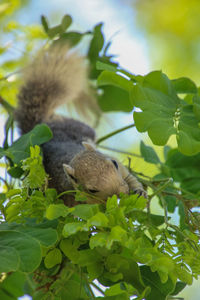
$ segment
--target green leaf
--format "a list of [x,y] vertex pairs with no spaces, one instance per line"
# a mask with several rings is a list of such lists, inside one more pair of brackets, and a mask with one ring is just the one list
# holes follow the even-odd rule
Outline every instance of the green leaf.
[[[33,272],[39,265],[41,261],[41,251],[39,242],[28,235],[20,232],[7,230],[9,231],[0,231],[0,235],[1,245],[3,247],[9,247],[13,249],[17,252],[20,258],[20,262],[19,269],[23,272]],[[30,259],[31,256],[31,261]]]
[[114,196],[108,198],[106,204],[106,210],[107,212],[112,211],[112,210],[117,208],[118,206],[118,199],[116,195],[112,195]]
[[49,251],[44,260],[44,265],[45,263],[46,268],[49,268],[47,269],[54,267],[56,265],[61,263],[62,259],[62,255],[59,249],[56,248],[54,249],[50,251]]
[[92,249],[85,249],[87,250],[83,250],[79,251],[79,256],[78,263],[79,265],[84,267],[97,262],[100,262],[101,257],[95,249],[91,250]]
[[6,194],[4,193],[0,193],[0,204],[2,204],[6,199]]
[[108,289],[106,289],[105,294],[107,296],[116,296],[121,294],[125,294],[128,298],[126,299],[129,299],[128,295],[126,291],[121,289],[121,284],[119,283],[115,284],[113,286]]
[[117,72],[118,70],[117,65],[113,63],[109,62],[106,62],[98,61],[97,60],[96,65],[97,70],[104,70],[113,72]]
[[22,161],[22,169],[27,173],[26,176],[23,181],[23,186],[34,189],[39,188],[40,188],[45,184],[47,177],[42,160],[42,158],[40,154],[40,147],[37,145],[33,146],[35,147],[30,147],[30,157]]
[[68,27],[72,24],[72,19],[70,15],[64,15],[61,22],[61,26],[63,31],[66,31]]
[[[1,282],[0,283],[0,291],[2,290],[6,292],[7,295],[12,295],[12,300],[16,299],[21,296],[24,296],[24,286],[26,277],[25,276],[22,272],[15,272],[8,275],[8,273],[6,279]],[[6,297],[5,298],[0,298],[0,299],[4,300],[8,299]],[[0,296],[1,297],[1,293]]]
[[[164,216],[152,214],[149,214],[143,211],[133,211],[133,213],[131,215],[132,218],[136,220],[141,224],[145,224],[148,225],[149,223],[149,218],[153,225],[157,227],[165,223],[165,219]],[[171,217],[168,217],[168,221],[170,218]]]
[[88,52],[88,56],[91,62],[95,62],[99,55],[99,53],[102,49],[104,44],[104,37],[102,33],[102,28],[103,24],[101,22],[94,27],[93,36],[92,41],[91,39],[90,46]]
[[6,246],[0,246],[0,255],[1,259],[0,264],[0,273],[6,272],[4,273],[16,271],[19,267],[20,261],[19,255],[18,253],[14,248]]
[[52,39],[57,36],[63,33],[63,30],[61,25],[56,25],[58,26],[55,26],[51,28],[49,28],[47,33],[49,37],[50,38]]
[[171,196],[167,195],[168,196],[164,196],[164,199],[167,206],[167,209],[169,213],[173,213],[175,210],[177,203],[177,198],[175,196]]
[[152,147],[145,145],[143,141],[141,141],[140,146],[140,150],[141,154],[145,161],[150,162],[148,163],[159,164],[160,162],[160,160],[155,151]]
[[101,233],[96,233],[96,234],[91,236],[89,244],[91,249],[94,249],[96,247],[101,247],[106,246],[108,237],[109,235],[109,233],[105,232],[99,232]]
[[143,132],[147,131],[150,138],[155,145],[165,145],[172,134],[176,135],[179,150],[184,154],[188,155],[197,154],[200,150],[200,131],[199,122],[194,113],[192,105],[188,105],[183,100],[179,99],[173,85],[166,75],[158,71],[154,71],[145,76],[143,82],[138,82],[132,87],[131,94],[131,98],[134,105],[142,110],[141,112],[134,111],[134,118],[137,130]]
[[186,155],[192,155],[197,153],[200,152],[200,125],[199,121],[194,114],[192,105],[186,105],[181,108],[180,113],[180,118],[178,128],[179,131],[177,135],[177,139],[178,147],[179,151]]
[[174,80],[172,80],[172,83],[177,93],[181,93],[185,94],[190,93],[188,94],[193,94],[197,93],[197,88],[194,82],[190,79],[186,77],[182,77]]
[[195,95],[192,100],[193,102],[193,111],[197,119],[200,121],[200,96],[196,95]]
[[191,274],[184,268],[180,266],[176,265],[176,273],[179,279],[189,285],[191,285],[193,281],[193,278]]
[[16,298],[13,299],[13,295],[10,295],[6,292],[8,291],[4,291],[0,289],[0,299],[7,300],[16,300]]
[[48,126],[44,124],[39,124],[41,125],[36,125],[29,133],[25,134],[12,144],[12,146],[5,150],[0,149],[0,158],[4,156],[6,156],[10,158],[14,163],[19,164],[21,160],[23,160],[29,157],[30,153],[30,146],[39,145],[40,145],[48,141],[52,138],[52,133]]
[[102,111],[106,112],[111,111],[119,111],[130,112],[133,110],[133,106],[130,101],[129,97],[129,93],[127,91],[115,86],[108,85],[106,86],[101,86],[102,93],[98,96],[98,103]]
[[70,212],[69,208],[67,207],[63,204],[50,204],[46,211],[46,218],[50,220],[52,220],[58,218],[62,216],[62,217],[66,217]]
[[159,258],[159,253],[158,256],[155,260],[154,257],[150,265],[151,269],[153,272],[157,271],[160,277],[162,283],[166,283],[168,279],[168,275],[174,271],[174,264],[172,259],[166,256],[160,257]]
[[89,276],[90,281],[94,280],[100,276],[101,276],[102,272],[103,274],[104,268],[104,264],[103,266],[102,262],[94,262],[92,263],[88,265],[87,264],[87,269]]
[[84,36],[84,35],[88,34],[88,32],[84,33],[77,32],[73,31],[69,31],[71,32],[68,32],[61,34],[59,39],[54,42],[54,44],[61,43],[63,43],[68,42],[72,48],[73,47],[76,46],[81,40]]
[[39,228],[21,227],[23,228],[17,229],[21,232],[23,232],[34,238],[43,246],[48,247],[53,246],[56,242],[58,238],[58,236],[57,231],[51,228]]
[[24,172],[21,167],[11,167],[8,171],[9,175],[14,178],[20,178]]
[[169,295],[177,295],[185,288],[187,284],[183,282],[179,281],[176,283],[176,285],[174,291]]
[[45,16],[42,15],[41,18],[41,22],[44,29],[47,34],[48,32],[48,28],[49,30],[48,23],[48,22]]
[[136,262],[133,260],[129,258],[124,257],[123,254],[112,254],[107,257],[106,264],[106,269],[114,275],[120,275],[121,278],[118,278],[117,281],[123,278],[126,282],[131,284],[137,291],[142,292],[144,288],[144,284],[141,277],[140,270]]
[[127,195],[125,194],[121,196],[120,201],[120,207],[124,207],[125,209],[125,213],[128,213],[134,210],[138,210],[138,209],[142,210],[146,207],[147,201],[143,196],[139,197],[138,196],[137,194]]
[[105,272],[103,275],[104,279],[106,279],[110,281],[108,284],[103,284],[106,285],[111,285],[116,282],[123,280],[123,274],[121,273],[114,273],[114,274],[109,272]]
[[74,240],[69,239],[66,239],[62,240],[60,244],[60,248],[65,255],[66,256],[74,263],[77,263],[79,256],[79,251],[77,249],[79,245],[77,245],[72,241]]
[[117,226],[112,227],[110,234],[108,237],[107,242],[107,248],[110,249],[111,249],[113,242],[121,242],[123,244],[126,242],[127,238],[127,232],[121,227],[117,225]]
[[149,286],[151,287],[151,291],[149,295],[146,298],[146,300],[153,300],[157,299],[162,300],[166,300],[168,295],[174,290],[175,286],[175,285],[169,277],[168,281],[165,283],[161,283],[160,278],[156,272],[151,272],[150,268],[146,266],[141,266],[140,269],[144,283]]
[[57,197],[57,191],[56,190],[52,188],[49,188],[45,190],[45,195],[49,201],[49,202],[53,202],[54,203],[56,201]]
[[99,76],[97,81],[98,85],[99,86],[112,85],[126,91],[127,92],[129,92],[132,86],[133,86],[132,82],[126,79],[120,75],[119,75],[114,72],[108,71],[103,71]]
[[163,152],[165,160],[167,160],[168,153],[171,149],[171,147],[166,145],[165,147],[164,145]]
[[165,145],[169,138],[171,134],[175,134],[177,130],[173,127],[174,123],[173,119],[178,103],[178,99],[175,93],[171,92],[170,82],[168,78],[164,76],[161,72],[153,72],[145,76],[143,83],[138,83],[132,87],[131,94],[131,98],[135,106],[140,108],[143,112],[134,112],[134,118],[136,126],[139,132],[148,131],[149,136],[154,144],[159,145]]
[[89,225],[87,226],[92,226],[107,227],[108,225],[108,218],[105,216],[106,215],[100,212],[98,212],[98,213],[89,219],[87,223]]
[[71,213],[71,214],[84,220],[87,220],[93,216],[97,213],[99,212],[99,205],[97,204],[79,204],[74,207],[74,209]]
[[[86,283],[77,279],[77,276],[72,276],[69,280],[62,282],[61,283],[59,286],[59,291],[57,291],[58,298],[57,296],[56,299],[53,295],[53,300],[75,300],[86,300],[90,299],[88,298],[82,285]],[[41,298],[37,299],[40,300]]]
[[76,222],[72,223],[69,223],[65,224],[64,228],[63,229],[62,233],[64,237],[67,237],[76,233],[80,231],[88,231],[88,229],[84,223],[82,222]]
[[198,193],[199,189],[200,174],[199,173],[200,158],[200,154],[198,154],[191,156],[187,156],[180,153],[177,149],[173,149],[168,152],[168,156],[166,162],[166,164],[169,168],[170,175],[175,181],[180,182],[182,188],[192,193]]

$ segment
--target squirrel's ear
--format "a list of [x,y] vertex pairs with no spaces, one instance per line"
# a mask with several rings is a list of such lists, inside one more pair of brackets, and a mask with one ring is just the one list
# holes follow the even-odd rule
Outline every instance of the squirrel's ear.
[[63,164],[63,168],[66,175],[69,175],[74,176],[74,172],[75,173],[73,168],[69,165],[65,164]]
[[95,147],[90,143],[86,142],[82,142],[82,144],[86,150],[92,151],[96,151]]

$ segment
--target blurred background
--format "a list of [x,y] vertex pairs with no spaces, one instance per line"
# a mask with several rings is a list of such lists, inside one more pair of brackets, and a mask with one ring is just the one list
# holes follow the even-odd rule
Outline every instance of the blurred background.
[[[1,28],[0,39],[0,77],[6,76],[5,69],[8,75],[16,63],[23,63],[18,59],[23,55],[24,64],[36,44],[42,46],[42,32],[37,26],[40,22],[41,15],[46,15],[52,26],[58,24],[65,13],[73,17],[73,29],[83,31],[91,30],[94,25],[100,22],[104,23],[103,30],[106,39],[112,42],[108,52],[115,55],[115,61],[119,62],[122,67],[135,74],[145,74],[153,70],[161,70],[167,74],[170,79],[184,76],[189,77],[199,85],[200,79],[199,73],[200,63],[200,0],[194,0],[81,0],[50,0],[46,1],[34,0],[0,0],[0,24]],[[151,144],[150,140],[143,134],[138,134],[133,128],[128,131],[112,138],[103,144],[122,151],[125,144],[125,148],[138,154],[138,147],[140,139],[146,139],[146,144]],[[98,137],[114,130],[133,123],[132,113],[108,113],[102,118],[97,129]],[[16,100],[17,83],[12,82],[12,75],[8,87],[0,81],[0,94],[14,105]],[[181,296],[186,300],[199,300],[200,290],[198,280],[189,288],[185,289]],[[154,171],[150,164],[146,164],[138,158],[133,158],[133,165],[137,171],[142,171],[151,176]],[[3,126],[6,118],[0,110],[0,146],[3,140]],[[82,52],[84,55],[84,43],[87,43],[87,37],[83,42]],[[157,151],[160,152],[160,148],[156,147]],[[126,161],[126,156],[121,158]],[[12,83],[12,89],[8,89]]]

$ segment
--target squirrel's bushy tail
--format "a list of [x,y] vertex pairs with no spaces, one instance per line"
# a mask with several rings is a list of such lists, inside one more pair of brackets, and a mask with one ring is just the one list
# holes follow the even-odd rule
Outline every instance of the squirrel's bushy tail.
[[55,46],[38,55],[30,66],[25,69],[23,73],[23,84],[19,92],[18,99],[19,99],[18,106],[15,112],[15,118],[23,134],[31,130],[36,124],[47,121],[57,107],[62,104],[73,100],[79,97],[86,88],[87,86],[87,71],[83,59],[70,50],[68,46]]

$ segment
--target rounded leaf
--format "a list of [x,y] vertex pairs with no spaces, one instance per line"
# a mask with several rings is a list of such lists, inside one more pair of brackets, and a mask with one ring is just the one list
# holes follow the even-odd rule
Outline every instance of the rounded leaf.
[[56,265],[61,263],[62,259],[62,255],[60,250],[56,248],[54,249],[50,251],[49,251],[44,260],[44,265],[45,263],[46,268],[49,268],[47,269],[54,267]]

